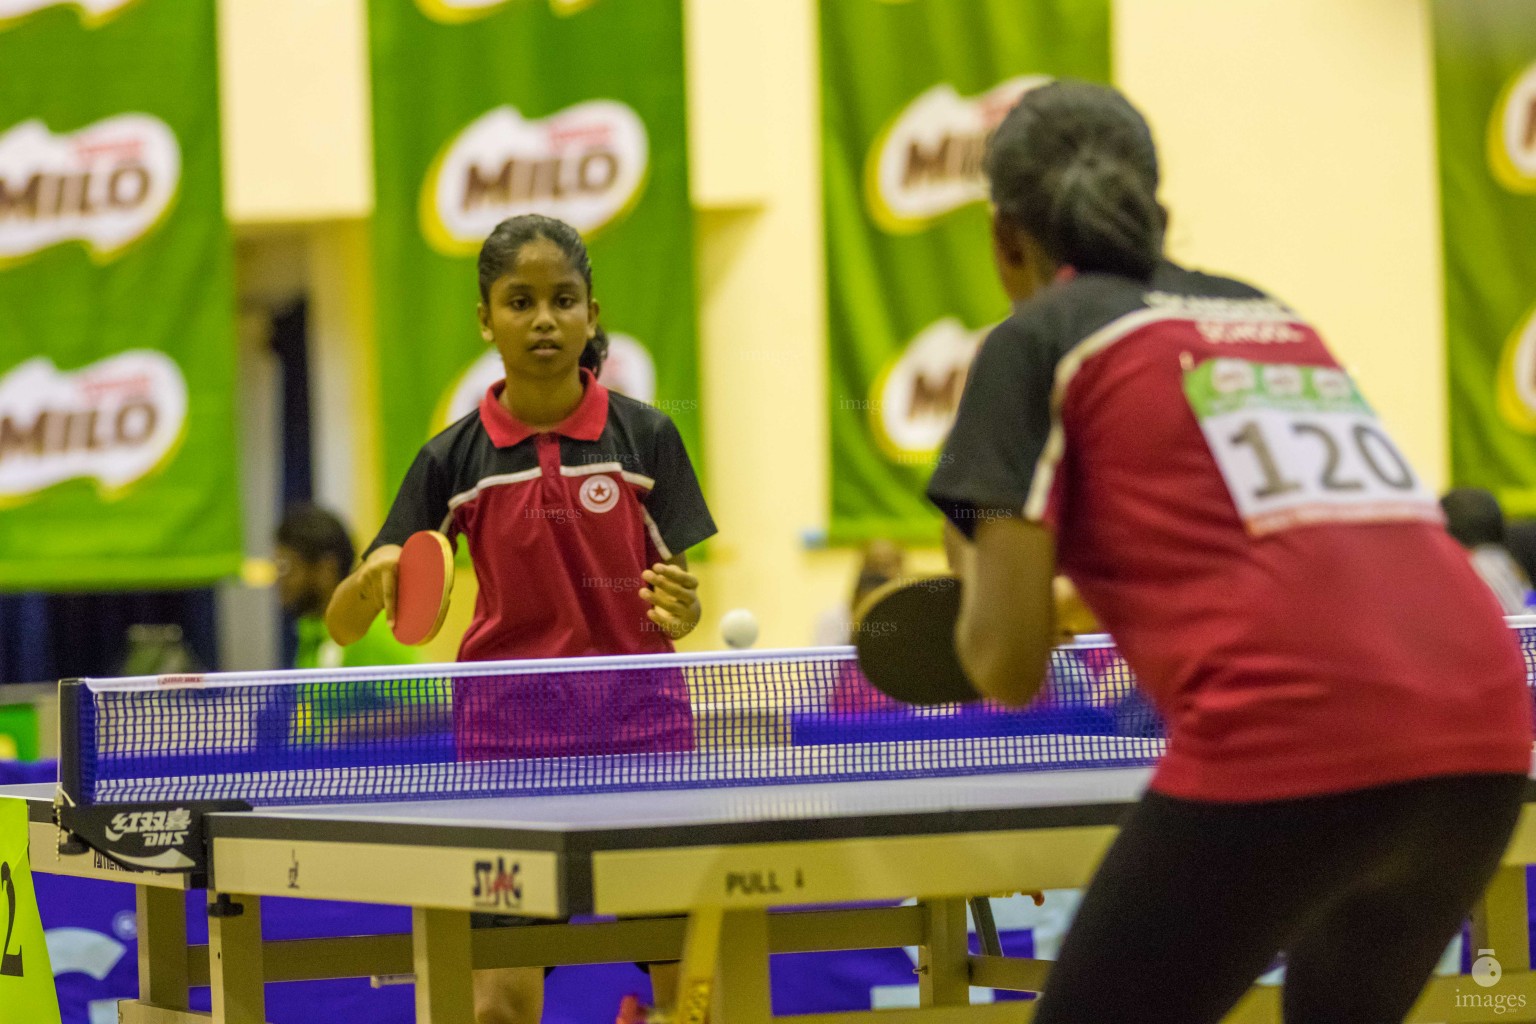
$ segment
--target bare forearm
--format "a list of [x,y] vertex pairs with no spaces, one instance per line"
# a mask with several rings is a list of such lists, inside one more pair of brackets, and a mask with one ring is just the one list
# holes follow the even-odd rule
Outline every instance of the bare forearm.
[[968,561],[960,615],[956,627],[956,648],[963,668],[982,695],[1006,705],[1021,706],[1033,700],[1043,685],[1049,657],[1055,641],[1054,603],[1052,596],[1053,540],[1041,527],[1014,519],[989,523],[978,530],[977,543],[961,557]]
[[1048,612],[1029,625],[1020,624],[1016,615],[1007,624],[996,622],[996,617],[975,608],[962,612],[956,628],[956,647],[962,666],[982,696],[1008,706],[1025,706],[1035,699],[1043,685],[1054,633],[1053,616]]

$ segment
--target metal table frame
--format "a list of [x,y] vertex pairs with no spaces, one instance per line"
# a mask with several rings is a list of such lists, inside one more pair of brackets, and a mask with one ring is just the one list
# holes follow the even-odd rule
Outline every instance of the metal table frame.
[[[187,945],[184,911],[185,876],[125,871],[96,854],[59,855],[50,799],[33,787],[15,787],[0,795],[28,795],[33,870],[135,884],[139,932],[139,998],[120,1003],[122,1024],[263,1024],[263,982],[415,974],[417,1024],[471,1024],[470,972],[476,968],[680,959],[715,964],[712,988],[680,994],[683,1021],[706,1004],[716,1022],[759,1024],[770,1022],[769,953],[917,946],[920,1007],[784,1018],[802,1024],[956,1024],[1030,1020],[1033,1004],[1024,1000],[970,1006],[970,986],[1039,992],[1050,963],[968,951],[967,901],[980,896],[1087,885],[1130,799],[1071,805],[765,823],[725,822],[711,828],[648,828],[524,831],[423,826],[364,827],[303,810],[210,815],[209,945]],[[1501,869],[1473,917],[1473,949],[1493,948],[1506,969],[1497,991],[1502,996],[1526,995],[1524,1015],[1505,1013],[1498,1020],[1536,1020],[1536,973],[1531,973],[1525,865],[1536,863],[1536,802],[1526,807]],[[263,942],[259,896],[350,900],[411,906],[412,934]],[[1490,1020],[1488,1011],[1456,1005],[1463,992],[1481,992],[1465,976],[1432,980],[1408,1020],[1418,1023]],[[617,922],[470,931],[471,911],[498,910],[532,916],[617,915]],[[1244,1024],[1279,1021],[1279,990],[1256,987],[1227,1020]],[[188,1010],[188,988],[211,985],[213,1016]],[[898,901],[917,895],[918,905],[826,910],[828,904]]]

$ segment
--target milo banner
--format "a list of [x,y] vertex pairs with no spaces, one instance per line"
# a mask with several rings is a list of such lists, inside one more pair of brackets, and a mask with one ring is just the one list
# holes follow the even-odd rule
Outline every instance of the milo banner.
[[476,407],[489,385],[502,376],[499,358],[478,333],[476,256],[485,237],[506,217],[535,212],[568,221],[588,240],[602,324],[612,340],[603,383],[666,410],[677,423],[697,463],[700,459],[692,215],[689,201],[685,112],[682,0],[370,0],[376,183],[375,273],[386,500],[392,497],[414,455],[428,438]]
[[1443,220],[1452,479],[1456,485],[1485,487],[1497,493],[1511,514],[1536,515],[1536,9],[1528,0],[1439,0],[1433,5]]
[[830,335],[831,508],[829,534],[834,543],[882,537],[911,541],[937,541],[938,519],[921,495],[954,416],[969,365],[982,338],[1009,310],[992,268],[982,154],[990,132],[1024,92],[1056,76],[1106,81],[1110,71],[1110,0],[834,0],[821,3],[825,197]]
[[231,244],[222,206],[213,0],[0,0],[0,499],[0,589],[51,589],[200,584],[237,571],[241,556],[234,399],[235,338]]

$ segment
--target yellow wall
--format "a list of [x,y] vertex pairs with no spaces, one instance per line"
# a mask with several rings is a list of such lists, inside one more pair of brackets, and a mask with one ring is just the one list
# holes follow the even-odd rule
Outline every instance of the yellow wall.
[[[1116,0],[1116,68],[1121,84],[1146,111],[1163,146],[1175,256],[1264,283],[1314,318],[1353,368],[1414,460],[1436,486],[1444,480],[1446,457],[1438,228],[1426,17],[1415,0]],[[801,531],[823,524],[826,505],[825,340],[814,0],[687,0],[692,169],[697,208],[707,459],[711,503],[723,532],[704,575],[707,620],[685,647],[715,647],[717,615],[731,607],[750,607],[763,622],[762,647],[806,643],[817,613],[843,599],[853,571],[851,553],[802,549]],[[327,304],[319,340],[338,380],[351,365],[358,396],[372,384],[366,357],[366,232],[322,223],[364,217],[372,204],[362,0],[223,0],[229,206],[236,223],[309,222],[312,275]],[[375,526],[381,511],[367,501],[375,466],[352,433],[329,440],[328,466],[352,466],[353,479],[333,493],[352,496],[363,533]],[[456,615],[469,613],[471,584],[457,596]],[[937,552],[920,552],[919,566],[938,567]],[[282,73],[272,75],[272,53],[280,53]],[[372,425],[353,421],[359,437]]]
[[371,113],[364,0],[219,0],[220,80],[224,138],[226,208],[237,226],[273,222],[305,222],[365,217],[372,211]]
[[1443,485],[1448,468],[1441,270],[1431,56],[1427,8],[1414,0],[1121,0],[1116,6],[1117,79],[1149,115],[1167,166],[1164,198],[1172,213],[1172,251],[1190,261],[1249,278],[1280,295],[1317,323],[1432,486]]

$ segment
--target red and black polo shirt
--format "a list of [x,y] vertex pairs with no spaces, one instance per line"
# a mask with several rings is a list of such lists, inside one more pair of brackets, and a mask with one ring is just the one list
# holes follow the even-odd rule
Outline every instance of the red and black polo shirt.
[[1312,326],[1276,300],[1236,282],[1164,266],[1149,285],[1093,273],[1047,288],[991,333],[978,354],[928,497],[965,533],[991,515],[1023,516],[1054,532],[1059,565],[1110,633],[1169,726],[1169,745],[1151,787],[1169,796],[1206,801],[1266,801],[1341,792],[1438,775],[1527,771],[1532,753],[1531,700],[1521,653],[1494,600],[1439,520],[1438,509]]
[[370,548],[403,543],[415,531],[431,528],[466,538],[480,587],[475,612],[458,654],[465,661],[653,653],[673,650],[670,638],[647,619],[641,573],[717,532],[680,434],[666,413],[606,388],[583,369],[584,398],[568,418],[549,433],[537,433],[513,417],[499,401],[504,382],[493,384],[477,410],[427,442],[409,469],[385,523]]

